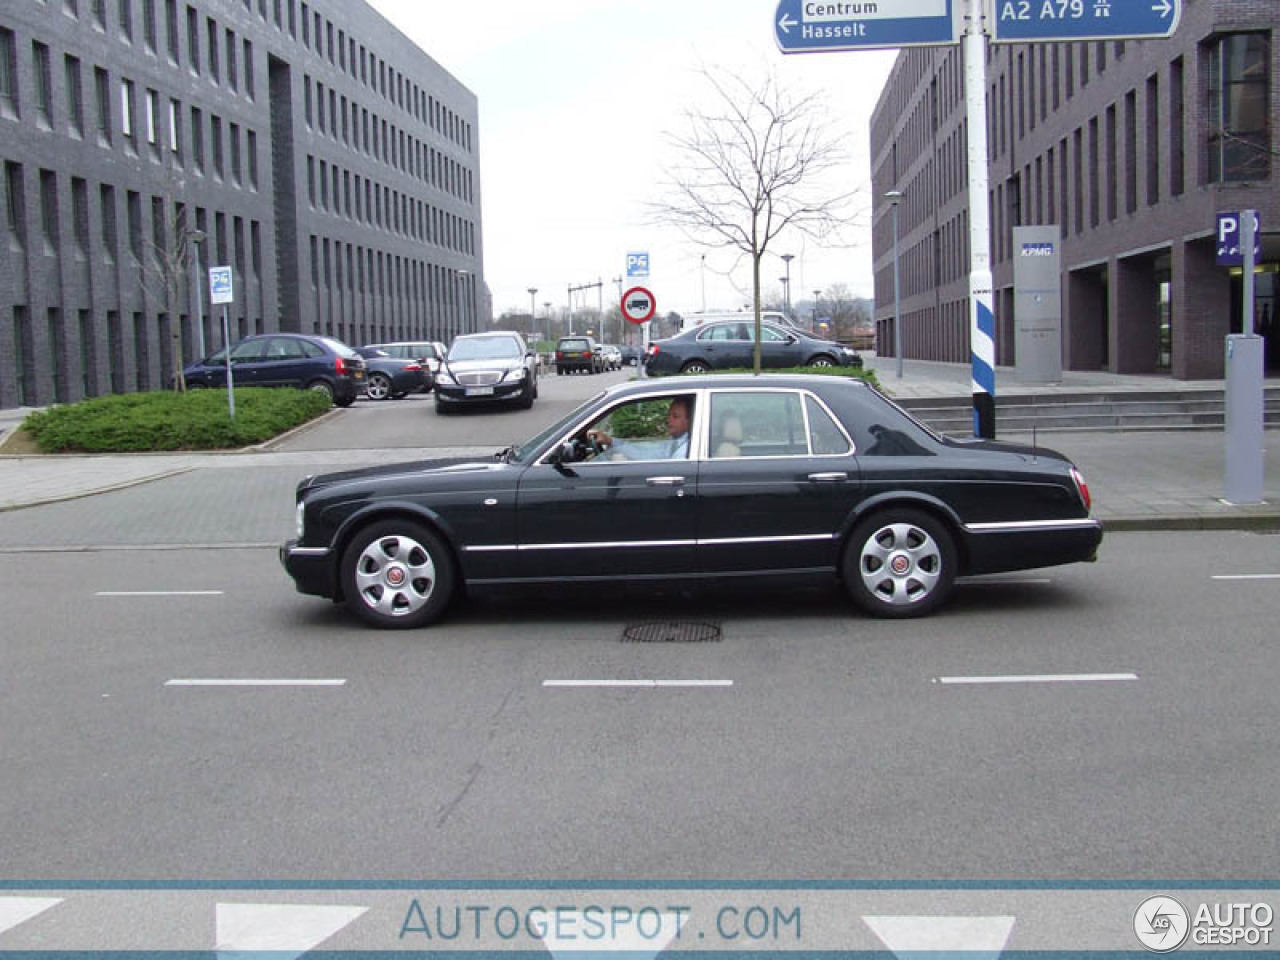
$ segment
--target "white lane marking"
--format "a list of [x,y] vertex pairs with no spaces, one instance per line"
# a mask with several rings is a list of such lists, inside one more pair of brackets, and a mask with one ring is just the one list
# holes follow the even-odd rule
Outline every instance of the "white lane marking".
[[733,680],[659,680],[655,679],[639,680],[619,680],[599,679],[597,680],[544,680],[542,686],[547,687],[647,688],[668,687],[696,688],[701,687],[733,687]]
[[930,951],[964,951],[965,960],[977,960],[1000,957],[1016,920],[1013,916],[862,916],[863,920],[883,943],[899,957],[919,952]]
[[1210,578],[1213,580],[1225,581],[1240,580],[1259,580],[1280,579],[1280,574],[1242,574],[1240,575],[1215,575]]
[[0,897],[0,934],[42,913],[63,902],[62,898],[5,897]]
[[944,684],[1007,684],[1030,683],[1058,683],[1137,680],[1138,676],[1133,673],[1113,673],[1105,674],[1023,675],[951,677],[937,677],[933,682]]
[[624,956],[629,960],[651,960],[663,951],[681,933],[682,917],[676,913],[657,913],[650,908],[643,917],[636,917],[634,923],[610,924],[598,923],[604,935],[589,940],[583,931],[594,930],[590,925],[600,919],[589,915],[584,911],[562,909],[556,911],[556,923],[547,923],[542,939],[549,953],[557,960],[580,958],[587,952],[592,958]]
[[99,591],[95,595],[101,597],[157,597],[180,596],[221,596],[225,593],[220,590],[192,590],[190,591]]
[[178,678],[166,681],[165,686],[256,687],[285,687],[289,686],[318,687],[343,686],[347,682],[345,678],[308,679],[294,678]]
[[217,903],[216,908],[216,949],[235,951],[288,951],[284,953],[273,953],[273,960],[289,960],[309,951],[367,912],[367,907],[346,906],[241,904]]
[[1055,582],[1050,578],[991,578],[976,577],[972,578],[961,578],[959,582],[968,585],[1011,585],[1034,584],[1049,584]]

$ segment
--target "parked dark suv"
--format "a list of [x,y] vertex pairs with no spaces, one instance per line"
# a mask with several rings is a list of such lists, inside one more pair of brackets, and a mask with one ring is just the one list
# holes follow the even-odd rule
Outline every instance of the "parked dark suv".
[[599,347],[591,336],[571,336],[561,338],[557,344],[555,354],[557,373],[562,374],[580,371],[590,373],[600,372],[602,361]]
[[[289,333],[272,333],[251,336],[232,346],[230,356],[234,383],[239,386],[284,386],[325,392],[340,407],[350,406],[366,387],[366,362],[347,345],[330,337]],[[194,362],[184,369],[184,376],[188,387],[192,389],[226,387],[226,349],[205,359]]]

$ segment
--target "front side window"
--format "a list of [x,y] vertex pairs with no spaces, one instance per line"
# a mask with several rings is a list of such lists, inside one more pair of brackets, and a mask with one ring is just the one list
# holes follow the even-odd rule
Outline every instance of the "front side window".
[[1268,179],[1270,175],[1270,146],[1271,138],[1269,113],[1270,51],[1269,35],[1265,33],[1240,33],[1220,36],[1208,50],[1208,178],[1211,183]]

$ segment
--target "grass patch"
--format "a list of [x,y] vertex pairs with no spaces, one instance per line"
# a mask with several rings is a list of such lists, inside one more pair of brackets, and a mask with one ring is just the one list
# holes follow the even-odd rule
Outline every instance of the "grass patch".
[[316,392],[286,389],[240,388],[235,390],[236,418],[230,420],[226,390],[198,390],[186,392],[150,392],[100,397],[33,413],[24,420],[22,428],[42,453],[88,452],[93,453],[204,450],[236,448],[260,443],[311,420],[332,408],[330,397]]

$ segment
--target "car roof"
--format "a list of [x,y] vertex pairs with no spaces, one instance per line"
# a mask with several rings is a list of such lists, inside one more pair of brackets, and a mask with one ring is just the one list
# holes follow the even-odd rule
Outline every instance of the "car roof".
[[519,332],[511,331],[488,331],[468,334],[461,334],[455,337],[455,341],[463,339],[502,338],[516,338],[520,336]]
[[874,388],[862,378],[811,374],[727,374],[723,375],[682,375],[674,377],[650,377],[615,385],[604,390],[608,396],[617,397],[649,393],[671,393],[701,389],[777,388],[786,389],[862,389],[874,392]]

